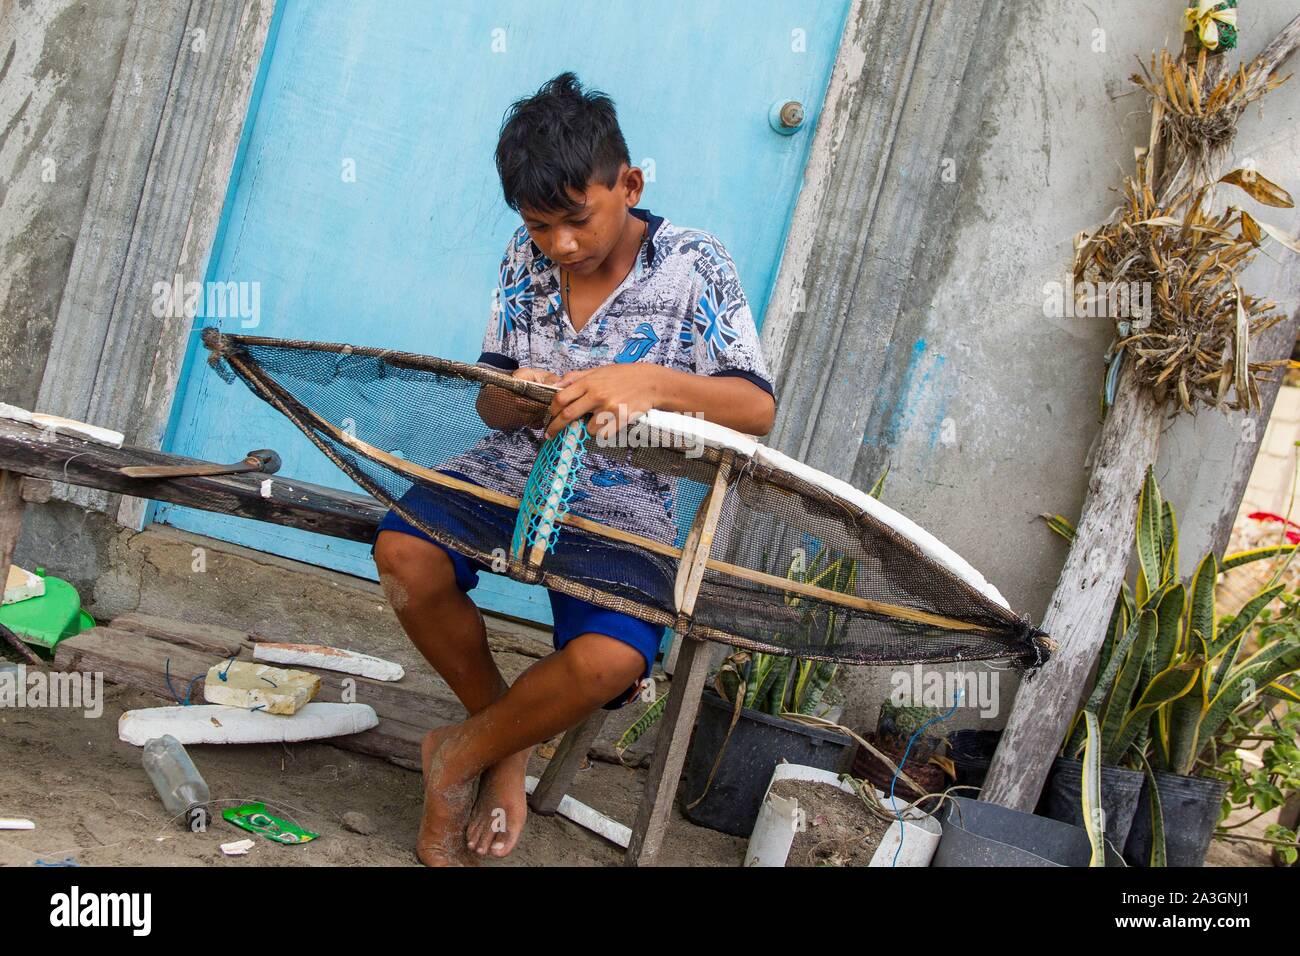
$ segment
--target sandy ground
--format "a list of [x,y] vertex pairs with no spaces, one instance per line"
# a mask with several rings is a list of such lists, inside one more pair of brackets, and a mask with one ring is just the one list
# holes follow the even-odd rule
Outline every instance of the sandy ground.
[[[25,816],[37,823],[34,831],[0,831],[0,864],[22,866],[71,858],[81,865],[203,865],[222,866],[419,865],[412,850],[421,810],[420,775],[381,760],[320,743],[282,745],[196,746],[188,748],[220,808],[251,801],[265,802],[271,811],[321,835],[318,840],[300,846],[281,846],[255,836],[256,847],[244,858],[224,858],[218,846],[250,835],[218,818],[205,833],[193,833],[169,820],[140,764],[141,750],[116,739],[116,722],[123,710],[159,705],[159,699],[119,685],[105,685],[105,708],[99,719],[87,719],[79,710],[49,709],[0,709],[0,816]],[[619,865],[623,855],[619,848],[563,818],[531,816],[515,853],[490,865]],[[571,795],[626,824],[633,819],[646,772],[595,761],[577,777]],[[737,866],[742,860],[745,841],[696,827],[677,816],[673,822],[662,857],[664,864]],[[349,812],[364,814],[374,829],[368,836],[345,829],[342,818]],[[536,756],[528,772],[538,775],[546,763]]]
[[[280,846],[257,837],[253,852],[242,858],[224,858],[218,846],[249,835],[220,819],[207,832],[193,833],[169,820],[140,764],[140,750],[116,739],[116,719],[126,709],[158,705],[158,698],[110,683],[102,716],[94,720],[68,709],[0,710],[0,816],[26,816],[37,823],[34,831],[0,831],[0,865],[19,866],[72,859],[81,865],[320,866],[341,865],[418,866],[412,848],[421,810],[419,775],[386,762],[321,743],[235,746],[194,746],[189,749],[221,808],[253,800],[265,802],[273,812],[321,835],[320,839],[301,846]],[[507,859],[486,864],[510,866],[607,866],[620,864],[623,851],[564,818],[531,816],[517,850]],[[594,760],[576,779],[572,796],[627,824],[633,819],[646,772]],[[745,841],[694,826],[676,813],[661,860],[668,865],[737,866],[742,862]],[[1262,845],[1215,842],[1206,864],[1214,866],[1270,866],[1268,851]],[[349,831],[342,822],[347,813],[362,813],[374,829],[369,835]],[[1237,832],[1261,836],[1266,819]],[[529,773],[539,775],[546,761],[534,756]]]

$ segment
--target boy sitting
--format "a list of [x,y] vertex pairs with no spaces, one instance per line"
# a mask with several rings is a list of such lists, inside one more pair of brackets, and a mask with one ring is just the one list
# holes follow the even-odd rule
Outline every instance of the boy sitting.
[[[480,447],[456,460],[455,471],[472,482],[499,487],[507,474],[517,496],[544,440],[584,417],[605,437],[650,408],[694,414],[751,435],[767,434],[775,417],[774,392],[735,265],[719,241],[706,232],[678,227],[638,206],[644,175],[631,162],[612,101],[564,72],[510,108],[495,153],[506,202],[523,218],[502,259],[497,305],[478,360],[519,378],[558,386],[545,430],[523,427],[494,431]],[[429,866],[509,854],[520,837],[526,815],[525,770],[531,748],[576,725],[601,706],[617,708],[635,697],[657,654],[661,627],[551,591],[556,652],[537,662],[508,686],[490,656],[482,616],[467,594],[485,568],[433,540],[392,511],[380,525],[373,553],[386,594],[409,638],[459,697],[470,715],[463,723],[430,731],[422,743],[426,798],[416,853]],[[661,476],[633,468],[601,467],[597,456],[593,467],[583,464],[574,510],[608,524],[670,542],[676,531],[671,488]]]

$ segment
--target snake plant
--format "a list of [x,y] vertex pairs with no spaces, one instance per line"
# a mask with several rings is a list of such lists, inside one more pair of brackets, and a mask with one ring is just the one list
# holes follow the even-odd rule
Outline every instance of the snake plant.
[[1105,821],[1101,795],[1101,766],[1099,749],[1100,735],[1098,720],[1093,712],[1085,710],[1083,714],[1086,731],[1082,764],[1083,768],[1081,791],[1082,817],[1091,848],[1090,866],[1105,866]]
[[[1292,697],[1295,693],[1278,681],[1300,669],[1300,641],[1277,642],[1249,655],[1244,648],[1260,613],[1283,594],[1284,586],[1270,581],[1235,614],[1219,618],[1214,595],[1221,570],[1213,553],[1205,555],[1188,583],[1180,580],[1177,524],[1173,505],[1163,500],[1150,468],[1139,499],[1136,545],[1138,570],[1135,588],[1123,585],[1115,603],[1092,690],[1066,737],[1063,754],[1077,757],[1086,743],[1085,711],[1098,715],[1100,755],[1103,764],[1141,767],[1148,756],[1154,769],[1191,776],[1199,759],[1237,711],[1249,705],[1257,694]],[[1266,548],[1227,557],[1223,568],[1234,568],[1284,552],[1287,548]],[[1074,536],[1070,523],[1059,515],[1048,518],[1051,529],[1068,538]]]
[[[734,703],[737,695],[743,693],[743,706],[774,715],[790,712],[815,716],[822,707],[823,698],[839,667],[832,662],[757,652],[736,651],[726,659],[715,678],[715,688],[724,699]],[[797,627],[797,642],[802,647],[829,647],[836,643],[849,623],[849,612],[834,607],[812,603],[798,593],[787,593],[785,600],[788,605],[802,610]],[[856,593],[857,565],[852,559],[841,557],[832,561],[823,550],[817,550],[809,561],[800,551],[787,569],[787,578],[842,593]],[[782,634],[780,643],[790,643],[790,638]]]

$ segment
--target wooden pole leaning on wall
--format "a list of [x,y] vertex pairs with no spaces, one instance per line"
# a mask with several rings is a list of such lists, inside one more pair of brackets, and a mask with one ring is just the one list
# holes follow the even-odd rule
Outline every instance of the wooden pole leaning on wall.
[[688,635],[689,623],[706,567],[734,465],[734,453],[728,450],[721,457],[710,491],[698,510],[684,545],[678,569],[674,595],[678,613],[676,630],[680,649],[672,689],[663,717],[625,860],[626,865],[637,866],[652,865],[661,849],[710,663],[710,644]]

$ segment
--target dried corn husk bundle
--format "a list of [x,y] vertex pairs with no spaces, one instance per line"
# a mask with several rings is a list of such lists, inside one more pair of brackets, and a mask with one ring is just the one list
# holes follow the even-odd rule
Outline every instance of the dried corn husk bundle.
[[1169,137],[1187,152],[1201,151],[1230,140],[1236,132],[1236,124],[1247,105],[1283,83],[1291,77],[1268,76],[1268,65],[1257,59],[1240,65],[1236,72],[1227,73],[1207,88],[1206,51],[1202,49],[1193,65],[1183,57],[1172,57],[1167,50],[1161,50],[1158,58],[1153,54],[1150,65],[1143,65],[1143,74],[1133,74],[1131,80],[1148,92],[1163,111],[1163,121]]
[[[1251,262],[1266,234],[1295,249],[1295,240],[1277,228],[1260,222],[1234,205],[1215,215],[1207,202],[1214,184],[1183,191],[1162,206],[1145,178],[1145,164],[1139,162],[1136,175],[1125,182],[1125,202],[1106,226],[1076,239],[1074,274],[1075,289],[1137,284],[1148,291],[1141,313],[1120,317],[1111,356],[1122,354],[1133,363],[1139,383],[1152,389],[1160,401],[1190,412],[1198,405],[1239,410],[1259,407],[1258,377],[1282,365],[1287,361],[1250,362],[1249,341],[1284,318],[1272,303],[1241,291],[1238,273]],[[1221,178],[1218,182],[1239,186],[1259,201],[1288,208],[1293,204],[1287,192],[1254,171],[1238,169]]]

